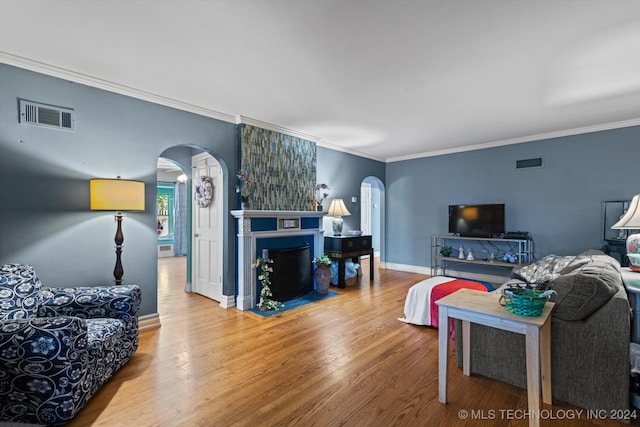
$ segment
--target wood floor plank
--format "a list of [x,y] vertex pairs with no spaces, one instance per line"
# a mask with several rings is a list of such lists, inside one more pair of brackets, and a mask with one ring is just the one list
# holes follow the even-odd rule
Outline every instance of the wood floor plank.
[[[396,319],[403,316],[404,301],[409,287],[424,279],[424,275],[377,269],[374,283],[369,282],[367,261],[363,262],[363,274],[357,286],[341,289],[331,288],[340,295],[266,318],[252,313],[220,308],[218,303],[196,294],[184,292],[185,258],[160,258],[158,275],[160,328],[141,331],[139,351],[98,393],[68,426],[418,426],[528,426],[528,419],[500,419],[500,409],[527,410],[526,390],[478,376],[466,377],[455,365],[454,355],[450,352],[449,371],[449,404],[443,405],[438,400],[438,335],[436,329],[402,323]],[[542,420],[541,426],[619,426],[614,420]],[[576,409],[555,401],[554,406],[542,405],[547,409]],[[459,411],[475,411],[476,419],[462,419]],[[480,415],[490,416],[491,410],[497,416],[493,419],[479,419]]]

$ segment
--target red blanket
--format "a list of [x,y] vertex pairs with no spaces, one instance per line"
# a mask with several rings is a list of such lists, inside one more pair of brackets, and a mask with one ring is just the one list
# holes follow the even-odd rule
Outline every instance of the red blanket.
[[[435,287],[431,290],[430,301],[430,308],[431,326],[438,328],[438,305],[434,302],[460,289],[464,288],[477,290],[487,292],[487,287],[481,283],[474,281],[460,279],[456,279],[449,282],[434,286]],[[453,319],[450,319],[450,329],[453,335]]]

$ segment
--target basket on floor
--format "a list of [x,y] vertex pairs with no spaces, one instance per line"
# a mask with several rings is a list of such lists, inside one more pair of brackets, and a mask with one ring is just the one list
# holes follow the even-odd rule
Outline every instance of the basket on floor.
[[522,288],[520,289],[505,289],[500,300],[504,299],[504,304],[509,312],[523,316],[540,316],[544,309],[545,304],[549,296],[543,292],[529,289]]

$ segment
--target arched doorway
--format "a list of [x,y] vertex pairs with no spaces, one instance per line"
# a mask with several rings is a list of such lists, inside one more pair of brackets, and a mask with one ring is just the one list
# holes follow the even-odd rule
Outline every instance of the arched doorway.
[[[177,202],[171,207],[176,214],[174,219],[178,219],[177,209],[182,209],[180,219],[185,223],[181,229],[177,223],[168,226],[174,233],[168,233],[174,240],[174,256],[185,255],[185,263],[179,266],[185,269],[185,292],[196,292],[219,302],[225,308],[234,305],[235,296],[223,296],[224,280],[223,269],[225,257],[224,238],[225,181],[226,168],[210,153],[200,147],[179,145],[170,148],[161,153],[158,163],[158,195],[160,195],[162,186],[167,186],[167,182],[161,182],[161,168],[173,168],[175,179],[169,183],[185,189],[177,196],[181,206],[176,206]],[[194,193],[203,182],[201,178],[207,178],[212,190],[210,203],[199,203]],[[177,176],[183,173],[189,178],[183,185],[178,185]],[[183,243],[182,252],[177,251],[179,242]],[[165,234],[165,230],[160,230],[160,234]],[[182,231],[182,235],[178,235],[176,231]],[[165,218],[159,218],[159,224]]]
[[383,256],[384,238],[384,203],[385,199],[384,194],[384,184],[378,177],[370,176],[364,179],[361,183],[360,205],[361,219],[360,217],[361,228],[364,233],[372,236],[372,244],[375,251],[375,256]]

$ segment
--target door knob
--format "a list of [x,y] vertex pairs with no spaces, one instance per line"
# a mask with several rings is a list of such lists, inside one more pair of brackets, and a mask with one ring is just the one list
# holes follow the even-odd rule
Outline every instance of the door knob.
[[197,234],[194,234],[194,237],[199,237],[199,234],[195,233]]

